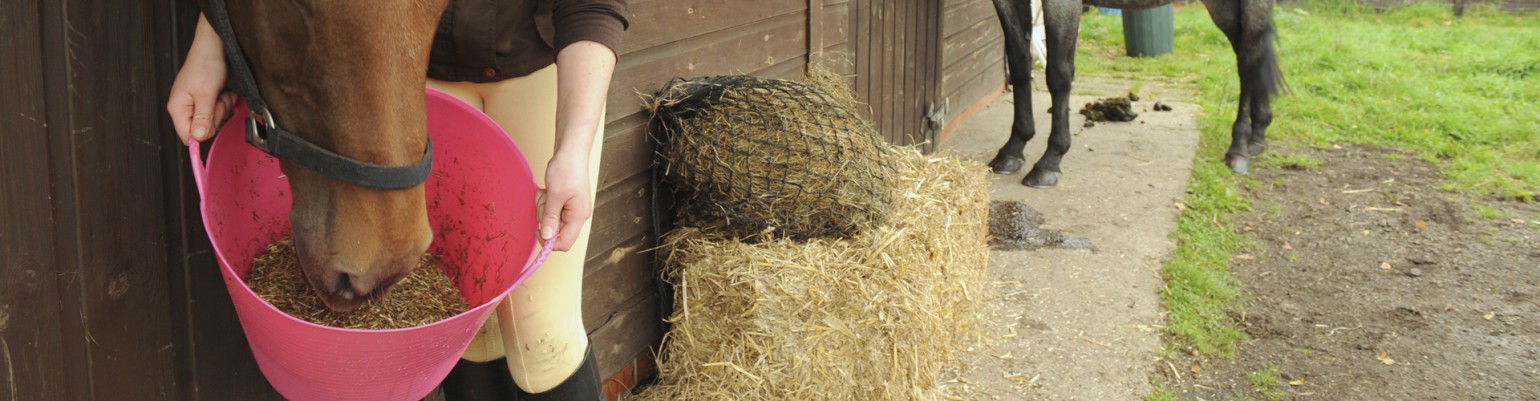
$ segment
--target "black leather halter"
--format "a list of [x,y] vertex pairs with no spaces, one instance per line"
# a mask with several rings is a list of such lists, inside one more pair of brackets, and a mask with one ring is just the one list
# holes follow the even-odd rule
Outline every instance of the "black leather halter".
[[322,174],[345,182],[376,189],[402,189],[414,187],[424,182],[431,171],[432,157],[432,141],[428,139],[422,158],[412,165],[388,166],[365,162],[343,156],[315,145],[279,127],[265,101],[261,96],[254,76],[241,49],[228,16],[225,0],[209,0],[209,21],[221,38],[229,69],[229,83],[246,101],[250,110],[247,120],[246,142],[275,157],[296,163]]

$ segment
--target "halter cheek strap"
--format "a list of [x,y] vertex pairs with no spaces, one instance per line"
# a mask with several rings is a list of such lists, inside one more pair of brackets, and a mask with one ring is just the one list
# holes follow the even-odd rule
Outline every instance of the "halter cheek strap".
[[209,0],[209,21],[221,38],[230,72],[229,81],[235,91],[244,97],[251,111],[247,120],[246,142],[277,158],[293,162],[329,177],[360,186],[377,189],[405,189],[421,185],[431,172],[432,158],[432,141],[428,138],[422,158],[412,165],[388,166],[356,160],[319,147],[281,128],[273,117],[270,108],[261,96],[254,76],[233,30],[224,0]]

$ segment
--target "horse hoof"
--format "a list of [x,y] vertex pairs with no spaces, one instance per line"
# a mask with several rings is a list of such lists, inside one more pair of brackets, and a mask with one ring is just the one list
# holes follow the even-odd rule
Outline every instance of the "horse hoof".
[[994,173],[999,174],[1012,174],[1018,172],[1024,163],[1024,158],[1012,156],[998,156],[988,164]]
[[1022,182],[1023,185],[1035,188],[1051,188],[1057,185],[1059,173],[1037,168],[1035,168],[1028,173]]
[[1228,167],[1234,172],[1241,175],[1245,175],[1249,174],[1249,162],[1247,157],[1239,156],[1227,155],[1225,162]]

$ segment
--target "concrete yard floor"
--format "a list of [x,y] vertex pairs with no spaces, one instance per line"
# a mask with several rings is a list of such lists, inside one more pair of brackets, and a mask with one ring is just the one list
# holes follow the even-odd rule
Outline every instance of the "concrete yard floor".
[[[1073,145],[1062,164],[1063,175],[1055,189],[1036,189],[1023,186],[1019,182],[1043,151],[1049,131],[1049,96],[1038,83],[1032,98],[1038,136],[1027,144],[1027,165],[1018,173],[992,175],[992,201],[1021,201],[1043,214],[1042,228],[1089,239],[1099,250],[1047,249],[1032,251],[992,250],[988,271],[995,284],[995,309],[987,333],[988,343],[964,354],[964,370],[942,387],[948,396],[974,400],[1138,400],[1151,391],[1150,379],[1157,367],[1165,310],[1159,293],[1164,284],[1158,272],[1175,248],[1176,217],[1188,183],[1199,136],[1197,122],[1201,107],[1187,101],[1192,93],[1145,82],[1133,107],[1140,117],[1131,122],[1103,122],[1087,128],[1077,111],[1095,98],[1125,95],[1134,82],[1087,76],[1077,82],[1071,101]],[[1007,92],[969,118],[938,146],[939,151],[987,163],[1008,135],[1012,120],[1013,97]],[[1156,112],[1152,106],[1156,100],[1171,105],[1172,111]]]

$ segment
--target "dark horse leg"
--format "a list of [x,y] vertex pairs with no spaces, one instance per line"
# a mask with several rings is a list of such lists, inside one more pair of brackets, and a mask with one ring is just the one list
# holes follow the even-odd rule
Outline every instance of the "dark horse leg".
[[1006,45],[1006,54],[1009,82],[1013,89],[1014,105],[1014,117],[1010,136],[994,158],[989,164],[995,173],[1010,174],[1019,171],[1025,160],[1023,151],[1024,145],[1035,136],[1035,124],[1032,113],[1031,84],[1032,62],[1029,48],[1032,10],[1030,1],[1010,0],[993,0],[1004,33]]
[[1238,102],[1236,119],[1232,128],[1232,142],[1225,156],[1225,163],[1231,170],[1241,174],[1249,173],[1249,158],[1261,154],[1266,148],[1265,132],[1272,120],[1270,100],[1286,88],[1274,48],[1274,33],[1271,16],[1272,0],[1205,0],[1205,4],[1214,22],[1230,41],[1237,58],[1237,67],[1241,90]]
[[1045,20],[1047,53],[1046,81],[1050,92],[1052,105],[1052,120],[1047,149],[1044,154],[1022,181],[1024,185],[1042,188],[1056,186],[1060,172],[1060,162],[1071,146],[1071,134],[1069,130],[1069,97],[1074,76],[1074,56],[1078,35],[1078,27],[1081,15],[1081,6],[1078,1],[1046,0],[1043,4]]

